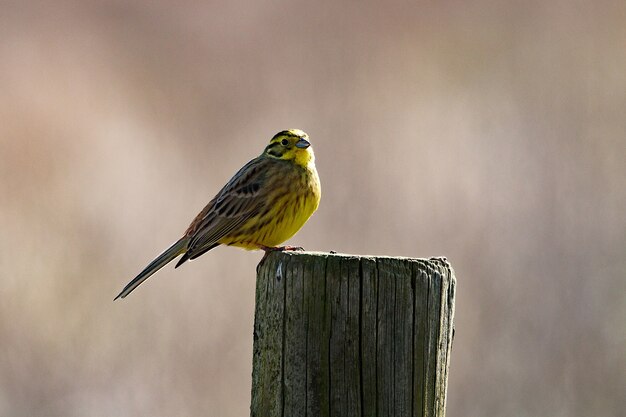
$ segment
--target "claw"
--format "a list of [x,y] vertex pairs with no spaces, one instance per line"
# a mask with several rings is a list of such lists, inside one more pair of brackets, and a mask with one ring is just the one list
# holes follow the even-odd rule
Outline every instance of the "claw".
[[277,251],[304,251],[304,248],[299,246],[290,246],[270,247],[262,245],[258,245],[260,249],[264,250],[266,254],[270,252]]
[[304,251],[304,248],[299,246],[290,246],[270,247],[262,245],[258,245],[259,249],[263,250],[265,252],[264,255],[257,266],[257,271],[264,262],[268,256],[271,252],[280,251],[280,252],[287,251]]
[[285,246],[280,248],[278,248],[282,251],[302,251],[306,250],[302,247],[298,246]]

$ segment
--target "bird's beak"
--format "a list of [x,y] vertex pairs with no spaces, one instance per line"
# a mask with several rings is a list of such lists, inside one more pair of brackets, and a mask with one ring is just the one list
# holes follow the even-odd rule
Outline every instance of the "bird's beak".
[[295,146],[299,148],[305,149],[309,147],[310,145],[310,144],[307,140],[303,139],[301,139],[297,142],[296,142]]

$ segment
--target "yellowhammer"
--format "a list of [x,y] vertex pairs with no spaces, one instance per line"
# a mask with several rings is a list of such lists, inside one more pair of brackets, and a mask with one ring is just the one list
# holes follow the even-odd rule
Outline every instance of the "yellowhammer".
[[299,230],[318,207],[321,195],[320,181],[314,164],[314,154],[305,132],[295,129],[278,132],[270,141],[261,155],[245,164],[194,219],[182,237],[154,260],[122,290],[116,298],[124,298],[145,280],[179,255],[183,255],[176,265],[176,268],[188,260],[192,260],[221,244],[241,247],[250,250],[261,249],[265,251],[290,249],[294,247],[276,247],[291,237]]

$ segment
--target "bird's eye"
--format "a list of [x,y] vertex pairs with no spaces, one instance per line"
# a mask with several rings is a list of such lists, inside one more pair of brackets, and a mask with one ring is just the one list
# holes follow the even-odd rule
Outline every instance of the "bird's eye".
[[287,146],[289,143],[290,142],[286,139],[283,139],[281,142],[281,143],[283,146]]

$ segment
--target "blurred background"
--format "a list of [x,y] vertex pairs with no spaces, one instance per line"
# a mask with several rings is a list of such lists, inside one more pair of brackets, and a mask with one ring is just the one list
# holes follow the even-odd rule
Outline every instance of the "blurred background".
[[311,250],[414,257],[447,256],[458,275],[456,326],[448,393],[448,416],[623,416],[626,404],[626,3],[622,1],[432,2],[386,1],[232,1],[228,2],[94,1],[1,1],[0,15],[0,416],[240,416],[249,414],[255,269],[262,254],[221,247],[176,271],[168,265],[125,300],[113,302],[114,295],[154,257],[180,236],[189,222],[241,165],[259,154],[273,134],[285,128],[301,128],[310,133],[323,186],[321,208],[291,242]]

